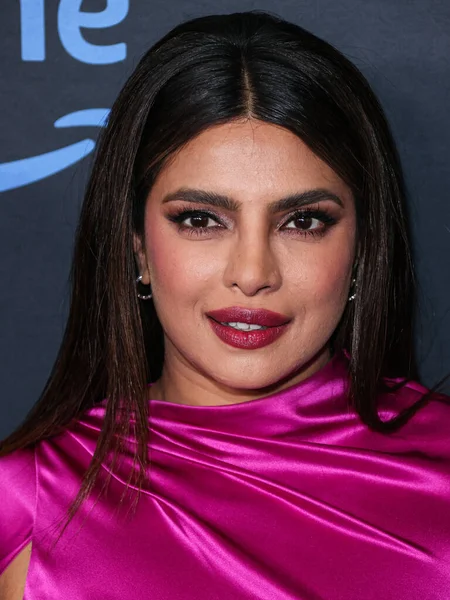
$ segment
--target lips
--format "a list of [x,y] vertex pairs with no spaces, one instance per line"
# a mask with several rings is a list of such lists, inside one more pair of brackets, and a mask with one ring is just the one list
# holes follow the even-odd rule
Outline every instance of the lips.
[[220,323],[234,323],[239,322],[249,324],[254,324],[266,327],[278,327],[287,324],[290,320],[290,318],[284,315],[264,309],[251,309],[239,307],[231,307],[217,310],[206,313],[208,317],[209,317]]

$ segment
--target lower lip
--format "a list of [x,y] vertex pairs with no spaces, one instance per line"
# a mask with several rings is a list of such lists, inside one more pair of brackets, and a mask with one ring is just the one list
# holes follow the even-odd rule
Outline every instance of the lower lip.
[[229,326],[225,326],[209,317],[209,319],[212,329],[221,340],[231,346],[244,349],[257,349],[269,345],[279,338],[283,334],[289,325],[287,324],[280,326],[257,330],[247,331],[241,331]]

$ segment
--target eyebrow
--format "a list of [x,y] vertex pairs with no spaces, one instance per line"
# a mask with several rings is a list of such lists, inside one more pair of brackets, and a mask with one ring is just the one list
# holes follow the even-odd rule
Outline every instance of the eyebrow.
[[[186,188],[181,188],[164,196],[162,202],[164,204],[173,201],[182,201],[212,206],[232,212],[238,212],[243,204],[228,196],[205,190]],[[269,213],[274,214],[294,209],[300,208],[303,206],[321,201],[330,200],[344,208],[344,204],[341,198],[327,189],[318,188],[291,194],[287,196],[269,204]]]

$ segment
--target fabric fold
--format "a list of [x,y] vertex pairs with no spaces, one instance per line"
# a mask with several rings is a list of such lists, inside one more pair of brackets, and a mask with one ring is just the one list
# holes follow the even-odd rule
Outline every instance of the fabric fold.
[[[106,494],[97,501],[96,493],[84,504],[59,541],[53,546],[55,528],[73,499],[92,456],[104,418],[105,402],[91,410],[60,436],[40,443],[36,450],[39,486],[35,510],[31,482],[23,497],[33,521],[33,550],[24,599],[61,598],[65,600],[153,598],[157,599],[234,600],[444,600],[450,597],[450,443],[448,433],[450,409],[446,398],[437,395],[398,433],[383,434],[370,431],[347,406],[348,364],[345,355],[336,355],[325,367],[305,381],[270,396],[235,405],[200,407],[149,400],[149,453],[151,460],[148,477],[134,512],[121,499],[132,468],[132,444],[116,466]],[[379,406],[385,417],[393,416],[427,391],[414,382],[379,398]],[[29,524],[1,523],[9,532],[5,542],[0,541],[0,560],[4,560],[29,530]],[[14,484],[14,474],[24,459],[22,455],[0,462],[0,476],[4,491]],[[14,495],[6,493],[6,503],[14,504]]]

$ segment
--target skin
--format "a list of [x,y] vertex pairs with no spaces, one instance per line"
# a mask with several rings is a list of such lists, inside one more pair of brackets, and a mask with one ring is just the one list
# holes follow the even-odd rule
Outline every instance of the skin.
[[3,600],[22,600],[25,588],[26,578],[30,560],[32,547],[31,542],[18,554],[5,570],[0,577],[0,598]]
[[[297,137],[282,128],[264,123],[249,120],[212,127],[190,142],[161,171],[147,200],[144,239],[134,238],[136,258],[145,284],[151,283],[154,303],[164,331],[166,352],[162,376],[151,388],[151,398],[194,405],[223,405],[254,399],[296,384],[319,370],[330,359],[329,341],[346,306],[355,256],[356,219],[353,196],[344,182]],[[292,321],[285,333],[271,345],[255,350],[236,349],[222,342],[212,330],[205,312],[229,306],[268,309],[288,316]],[[182,188],[200,189],[227,195],[240,204],[239,212],[213,209],[224,226],[220,229],[212,229],[199,236],[190,236],[166,217],[181,208],[205,210],[206,206],[179,200],[163,202],[165,197]],[[342,206],[326,198],[303,208],[326,210],[337,222],[321,236],[303,235],[302,228],[319,229],[324,226],[317,220],[294,222],[287,219],[294,211],[272,214],[268,210],[271,203],[291,194],[313,189],[325,189],[341,198]],[[0,577],[0,599],[22,600],[31,551],[31,543],[12,562]],[[218,224],[207,220],[208,228]]]
[[[356,219],[354,201],[349,187],[295,135],[280,127],[252,119],[212,127],[188,143],[168,162],[160,173],[147,199],[143,237],[134,236],[134,248],[143,283],[151,285],[156,310],[164,331],[166,351],[162,376],[151,388],[151,398],[192,405],[224,405],[258,398],[296,384],[322,368],[330,358],[329,342],[346,306],[355,258]],[[230,306],[270,309],[292,319],[285,333],[272,344],[255,350],[233,348],[218,338],[211,328],[206,312]],[[288,221],[294,210],[273,214],[268,210],[271,204],[289,195],[317,189],[326,190],[340,199],[342,206],[327,197],[301,208],[324,211],[336,221],[328,228],[319,220]],[[178,199],[177,190],[190,188],[225,195],[240,205],[237,211],[219,209]],[[200,235],[188,235],[200,220],[185,219],[183,231],[166,217],[182,210],[212,210],[220,223],[206,217],[199,224],[209,228]],[[325,233],[321,236],[305,234],[305,229]]]

